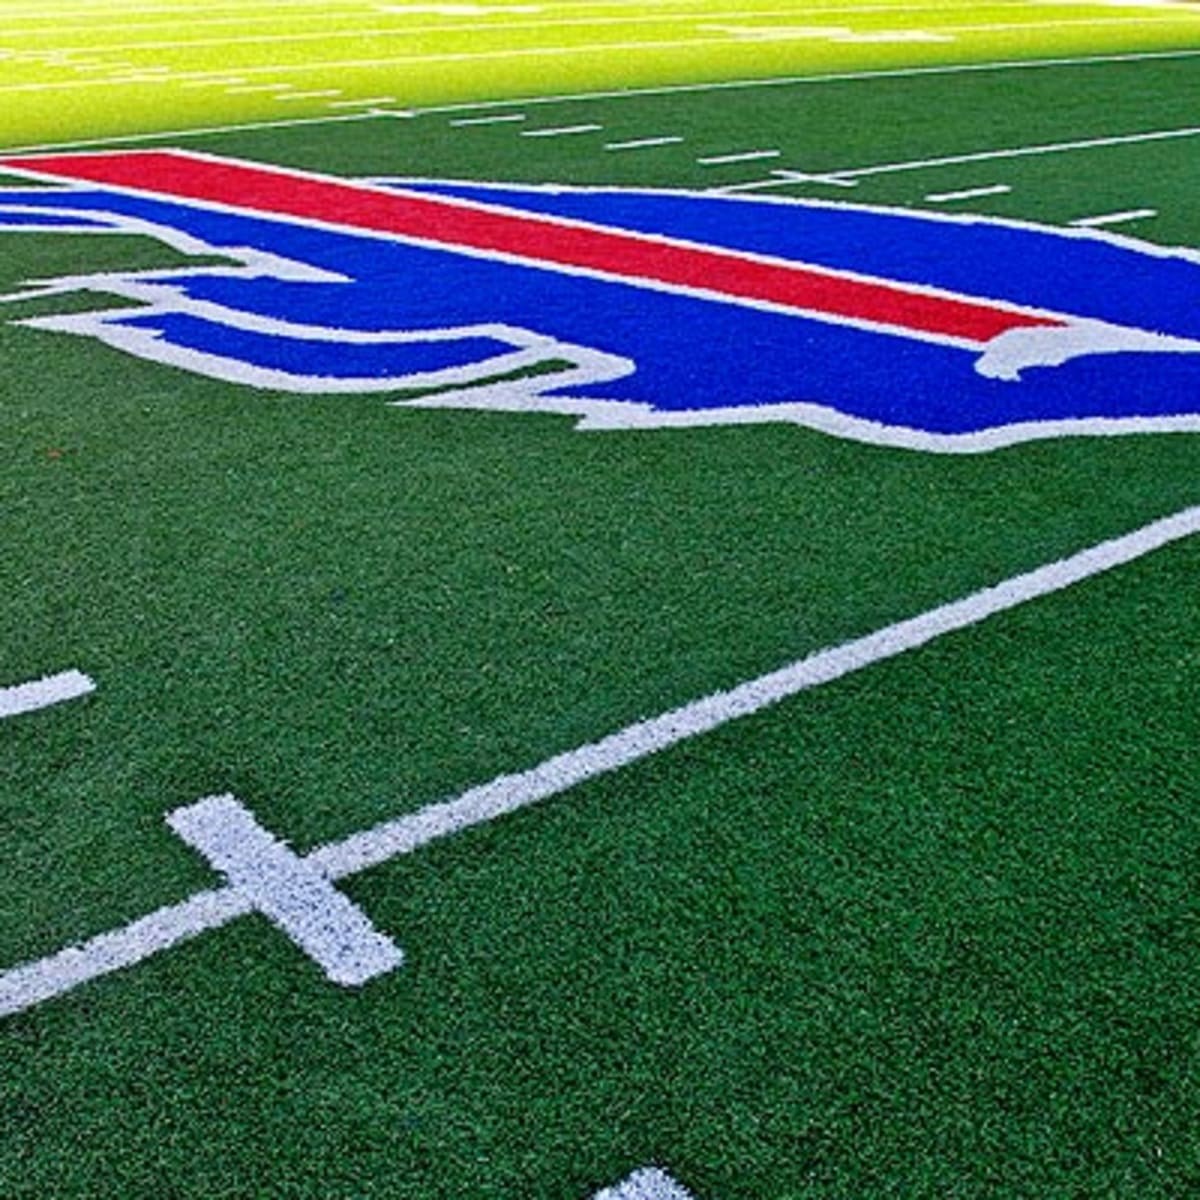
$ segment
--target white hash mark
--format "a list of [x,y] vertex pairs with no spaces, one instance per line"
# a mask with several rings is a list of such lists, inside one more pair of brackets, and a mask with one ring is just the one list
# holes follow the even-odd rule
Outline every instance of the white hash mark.
[[621,1183],[596,1193],[592,1200],[693,1200],[692,1194],[672,1179],[667,1173],[656,1167],[648,1167],[635,1172]]
[[323,969],[330,980],[343,986],[359,986],[402,965],[403,954],[387,937],[376,931],[363,913],[349,899],[335,889],[327,876],[268,833],[236,798],[227,795],[207,798],[168,813],[167,824],[186,842],[202,853],[256,909],[265,915]]
[[52,706],[87,694],[95,689],[95,684],[91,678],[75,669],[19,685],[0,688],[0,718],[11,717]]

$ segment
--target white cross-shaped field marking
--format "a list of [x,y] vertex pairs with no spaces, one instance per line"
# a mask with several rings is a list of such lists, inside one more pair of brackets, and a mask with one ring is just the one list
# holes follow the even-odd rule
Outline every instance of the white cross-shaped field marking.
[[167,823],[181,838],[204,855],[250,903],[253,909],[263,914],[323,969],[328,979],[343,986],[359,986],[398,967],[404,959],[401,951],[390,939],[376,930],[368,919],[314,864],[300,857],[256,822],[254,816],[232,795],[208,797],[168,813]]

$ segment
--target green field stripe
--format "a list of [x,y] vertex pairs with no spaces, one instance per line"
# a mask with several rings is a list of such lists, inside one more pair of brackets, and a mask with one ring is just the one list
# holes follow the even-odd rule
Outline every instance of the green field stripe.
[[[773,672],[635,724],[517,774],[506,774],[461,795],[316,849],[301,860],[287,853],[294,874],[310,876],[309,892],[319,885],[343,907],[355,923],[353,939],[334,937],[325,927],[346,922],[328,915],[319,920],[287,921],[288,904],[276,897],[303,886],[279,879],[261,896],[250,883],[258,856],[245,850],[248,833],[210,828],[212,804],[234,809],[277,859],[284,854],[232,797],[206,800],[168,815],[172,828],[200,846],[230,846],[214,861],[238,863],[226,888],[207,891],[41,960],[8,969],[0,975],[0,1017],[19,1013],[114,971],[124,969],[252,911],[264,911],[315,956],[335,982],[360,984],[400,965],[400,953],[323,881],[342,879],[512,813],[798,695],[1124,565],[1200,532],[1200,507],[1194,507],[837,647],[820,651]],[[345,955],[361,972],[342,965]],[[331,901],[317,900],[323,914]]]

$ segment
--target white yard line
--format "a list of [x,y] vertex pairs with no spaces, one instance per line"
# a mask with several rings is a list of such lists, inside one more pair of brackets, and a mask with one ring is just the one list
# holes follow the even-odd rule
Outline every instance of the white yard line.
[[830,172],[829,177],[843,179],[858,179],[893,173],[900,173],[943,166],[1054,154],[1111,147],[1190,138],[1200,136],[1200,125],[1167,130],[1158,130],[1007,148],[890,163]]
[[1086,228],[1101,228],[1107,226],[1152,218],[1158,215],[1157,210],[1149,208],[1122,211],[1075,219],[1068,223],[1072,226]]
[[[627,727],[519,773],[502,775],[457,796],[316,849],[302,858],[306,871],[334,881],[411,853],[434,842],[564,793],[573,787],[853,673],[1120,566],[1200,532],[1200,508],[1191,507],[1125,534],[842,644],[805,656],[782,668]],[[0,1016],[20,1012],[92,980],[124,968],[256,909],[256,900],[244,889],[227,885],[195,894],[181,903],[163,908],[130,924],[0,974]]]
[[95,689],[95,684],[91,678],[76,670],[70,670],[23,684],[0,688],[0,719],[17,716],[42,709],[86,695]]
[[[828,182],[852,182],[871,177],[980,162],[1032,157],[1129,145],[1194,138],[1200,136],[1200,126],[1176,129],[1149,131],[1133,134],[1109,136],[981,151],[823,172],[822,179]],[[805,177],[803,173],[781,170],[771,178],[730,185],[716,190],[732,193],[766,190],[790,185]]]

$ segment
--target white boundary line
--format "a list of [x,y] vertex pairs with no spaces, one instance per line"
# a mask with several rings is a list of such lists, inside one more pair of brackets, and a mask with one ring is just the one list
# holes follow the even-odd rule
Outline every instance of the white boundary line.
[[[1194,506],[1002,582],[842,644],[810,654],[779,669],[632,725],[519,773],[502,775],[457,796],[311,851],[302,861],[328,879],[336,880],[411,853],[434,842],[560,794],[576,786],[817,687],[922,646],[1038,598],[1052,594],[1200,532],[1200,506]],[[229,885],[200,892],[122,927],[0,973],[0,1017],[21,1012],[90,981],[129,966],[254,910],[254,899],[244,890]]]
[[382,109],[360,114],[342,114],[274,121],[264,121],[67,141],[0,147],[6,153],[13,154],[174,139],[378,117],[410,117],[551,104],[785,86],[805,86],[835,83],[1023,70],[1082,67],[1112,63],[1136,63],[1200,58],[1200,49],[1028,60],[1000,60],[983,63],[756,79],[560,94],[418,107],[408,110]]
[[11,717],[42,709],[86,695],[94,690],[96,685],[90,677],[76,670],[71,670],[19,685],[0,688],[0,719]]

